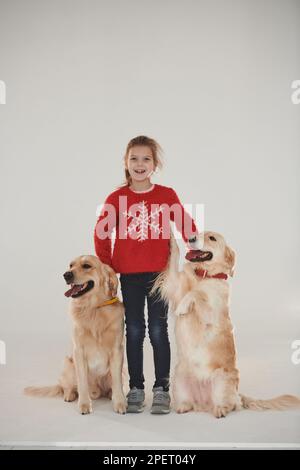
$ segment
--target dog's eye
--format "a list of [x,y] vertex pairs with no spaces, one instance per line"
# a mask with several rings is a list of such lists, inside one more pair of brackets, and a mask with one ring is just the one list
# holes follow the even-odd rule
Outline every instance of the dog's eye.
[[215,237],[214,236],[210,236],[209,239],[213,241],[217,241]]
[[84,269],[88,269],[91,268],[91,265],[87,264],[83,264],[82,266]]

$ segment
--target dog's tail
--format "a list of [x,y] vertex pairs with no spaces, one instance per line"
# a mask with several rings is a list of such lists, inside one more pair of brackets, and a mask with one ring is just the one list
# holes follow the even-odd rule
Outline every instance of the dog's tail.
[[272,410],[279,410],[281,411],[296,408],[300,408],[300,398],[292,395],[283,395],[270,399],[264,400],[254,399],[241,394],[240,395],[241,400],[243,408],[257,411]]
[[170,227],[170,253],[168,263],[164,271],[161,272],[156,278],[150,291],[150,295],[154,295],[158,293],[160,298],[166,302],[166,303],[170,301],[169,294],[170,289],[176,282],[177,275],[179,271],[179,260],[180,254],[178,246],[175,237]]
[[53,397],[62,396],[63,394],[63,387],[58,384],[53,386],[35,387],[26,387],[24,390],[24,394],[29,396],[44,397]]

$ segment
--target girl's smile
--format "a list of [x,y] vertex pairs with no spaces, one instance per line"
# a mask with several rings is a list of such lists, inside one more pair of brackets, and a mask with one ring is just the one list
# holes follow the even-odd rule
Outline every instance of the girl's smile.
[[126,165],[133,182],[135,181],[140,182],[149,179],[155,169],[154,162],[151,150],[148,146],[135,146],[130,149],[127,160]]

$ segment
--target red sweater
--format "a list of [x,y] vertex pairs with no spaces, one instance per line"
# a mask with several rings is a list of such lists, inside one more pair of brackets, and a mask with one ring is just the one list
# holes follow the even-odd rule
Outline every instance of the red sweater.
[[[171,188],[156,184],[150,190],[142,192],[136,192],[126,186],[115,191],[108,196],[97,222],[94,233],[95,250],[97,255],[102,262],[109,265],[118,273],[158,272],[164,270],[167,264],[169,255],[170,221],[175,222],[176,227],[180,232],[185,242],[192,237],[199,233],[193,220],[184,209],[175,191]],[[112,232],[115,227],[116,235],[113,254],[111,240]]]

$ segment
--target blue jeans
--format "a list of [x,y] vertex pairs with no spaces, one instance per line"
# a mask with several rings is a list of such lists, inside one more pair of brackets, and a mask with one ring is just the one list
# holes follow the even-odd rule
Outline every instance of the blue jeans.
[[129,384],[130,388],[136,387],[144,390],[143,360],[143,346],[146,328],[144,311],[145,303],[147,297],[148,317],[148,329],[150,341],[153,349],[155,372],[155,382],[154,387],[162,386],[166,392],[169,388],[170,358],[170,345],[168,335],[168,307],[157,295],[153,296],[148,295],[153,283],[159,272],[145,272],[141,273],[120,274],[120,280],[125,312],[126,336],[126,346],[128,366],[130,379]]

